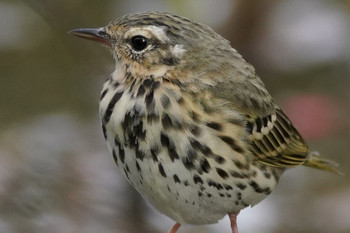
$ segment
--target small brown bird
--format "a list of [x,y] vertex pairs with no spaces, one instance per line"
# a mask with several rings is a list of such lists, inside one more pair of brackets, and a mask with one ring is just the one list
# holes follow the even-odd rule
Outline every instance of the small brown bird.
[[147,12],[123,16],[105,27],[94,29],[76,29],[69,32],[74,35],[99,42],[108,46],[111,50],[116,61],[115,71],[103,86],[100,101],[100,115],[104,137],[117,165],[131,185],[160,211],[177,222],[169,232],[175,233],[182,224],[212,224],[223,218],[227,213],[230,217],[232,232],[237,233],[236,218],[241,209],[258,203],[271,193],[286,168],[303,165],[328,171],[337,172],[333,162],[322,159],[315,152],[311,152],[288,118],[274,101],[251,65],[245,61],[239,53],[230,46],[229,42],[206,26],[169,13]]

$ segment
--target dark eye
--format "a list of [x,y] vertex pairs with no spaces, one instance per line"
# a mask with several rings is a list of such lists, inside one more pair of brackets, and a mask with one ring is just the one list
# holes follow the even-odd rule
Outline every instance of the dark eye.
[[148,40],[147,38],[143,36],[138,35],[131,38],[131,44],[134,50],[136,51],[140,51],[144,50],[147,46],[148,44]]

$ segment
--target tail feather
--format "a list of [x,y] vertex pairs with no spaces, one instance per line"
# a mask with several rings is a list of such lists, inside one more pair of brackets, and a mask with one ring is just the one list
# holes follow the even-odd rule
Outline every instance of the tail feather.
[[305,162],[303,165],[309,167],[318,169],[334,173],[340,175],[344,175],[344,173],[337,169],[338,165],[339,164],[333,161],[321,158],[318,152],[312,152],[309,154],[309,158]]

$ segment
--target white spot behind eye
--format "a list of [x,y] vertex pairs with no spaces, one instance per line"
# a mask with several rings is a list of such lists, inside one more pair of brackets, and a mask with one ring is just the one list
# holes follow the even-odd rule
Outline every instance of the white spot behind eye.
[[166,31],[169,29],[165,26],[155,26],[151,25],[153,26],[149,26],[142,28],[145,30],[147,30],[154,34],[157,38],[163,42],[169,41],[169,39],[166,33]]
[[172,51],[173,55],[175,55],[177,57],[182,56],[180,55],[184,55],[182,54],[188,50],[184,49],[182,44],[177,44],[173,47]]

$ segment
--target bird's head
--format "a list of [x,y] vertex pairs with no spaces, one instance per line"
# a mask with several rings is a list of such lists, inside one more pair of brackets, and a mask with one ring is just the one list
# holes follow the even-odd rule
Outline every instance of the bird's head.
[[122,63],[127,64],[145,73],[147,70],[153,72],[157,71],[163,73],[176,67],[180,68],[189,67],[194,71],[202,68],[209,69],[208,64],[217,64],[217,62],[215,54],[219,51],[231,50],[229,43],[207,26],[193,22],[186,18],[167,13],[153,12],[146,12],[137,14],[127,15],[110,23],[105,27],[94,29],[88,28],[71,30],[70,33],[76,36],[99,42],[109,47],[118,63]]

